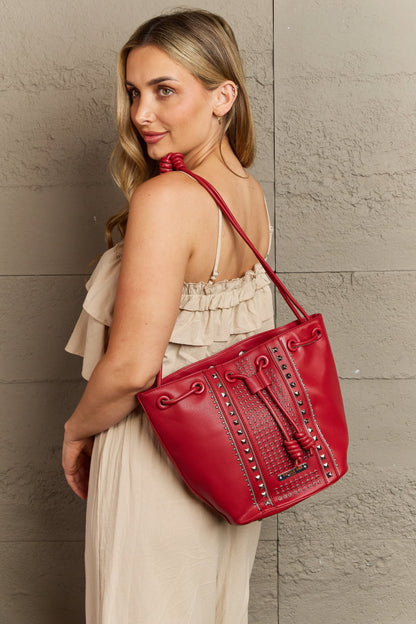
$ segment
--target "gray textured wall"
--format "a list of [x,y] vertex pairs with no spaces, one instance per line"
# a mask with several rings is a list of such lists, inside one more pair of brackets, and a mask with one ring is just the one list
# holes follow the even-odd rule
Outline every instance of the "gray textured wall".
[[416,242],[416,3],[412,0],[277,0],[275,18],[276,168],[277,263],[288,284],[309,310],[322,311],[330,334],[341,380],[351,435],[350,472],[339,484],[279,516],[279,624],[306,621],[310,624],[416,624],[416,595],[413,588],[416,575],[416,504],[415,333],[414,329]]
[[[81,624],[83,616],[82,565],[84,506],[67,490],[60,472],[61,428],[82,390],[77,359],[63,353],[63,347],[80,307],[89,260],[102,249],[104,219],[123,204],[105,169],[114,138],[114,69],[116,52],[137,23],[175,4],[205,7],[223,14],[234,25],[245,59],[258,131],[259,153],[254,172],[261,181],[272,207],[275,198],[277,267],[294,293],[310,311],[323,311],[339,368],[351,432],[350,472],[338,485],[265,523],[252,582],[251,624],[288,624],[305,619],[311,624],[416,624],[413,580],[416,574],[415,509],[414,333],[409,329],[414,292],[415,244],[416,4],[411,0],[251,0],[242,6],[238,0],[189,2],[126,0],[119,4],[104,0],[7,0],[1,3],[1,37],[3,45],[0,185],[3,240],[1,251],[2,329],[2,555],[0,620],[6,624]],[[286,320],[284,308],[278,305],[278,320]]]

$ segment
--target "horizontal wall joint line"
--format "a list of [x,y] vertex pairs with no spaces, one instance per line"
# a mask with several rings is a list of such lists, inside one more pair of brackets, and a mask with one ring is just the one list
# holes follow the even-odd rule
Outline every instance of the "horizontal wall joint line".
[[7,544],[23,544],[21,543],[27,544],[34,543],[32,544],[47,543],[68,543],[75,544],[73,543],[83,544],[85,540],[79,539],[73,539],[75,540],[67,539],[40,539],[36,540],[26,539],[9,539],[11,540],[4,539],[0,539],[0,543]]
[[383,274],[406,273],[416,273],[416,269],[411,268],[409,269],[377,269],[365,270],[366,269],[359,270],[352,269],[330,270],[324,270],[316,271],[312,270],[298,271],[287,271],[283,270],[275,271],[273,272],[277,275],[294,275],[333,274],[337,275],[344,274],[350,274],[354,275],[359,274]]
[[338,375],[339,379],[342,380],[365,381],[396,381],[400,380],[409,381],[415,381],[416,377],[412,375],[408,376],[396,376],[392,377],[382,376],[376,376],[372,377],[368,376],[359,376],[355,377],[351,376],[344,376]]
[[30,379],[26,378],[22,379],[12,379],[10,380],[0,379],[0,386],[13,385],[18,385],[39,384],[62,383],[78,383],[81,381],[86,381],[79,377],[74,378],[58,378],[36,379]]

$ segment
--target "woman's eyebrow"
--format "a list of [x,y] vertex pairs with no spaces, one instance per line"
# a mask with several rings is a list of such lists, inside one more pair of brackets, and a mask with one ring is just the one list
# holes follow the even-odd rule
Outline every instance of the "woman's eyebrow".
[[[170,81],[178,82],[178,80],[172,77],[166,76],[160,76],[162,77],[158,77],[151,80],[146,83],[146,86],[151,86],[161,83],[159,82]],[[126,81],[126,86],[129,86],[134,87],[136,86],[132,83],[128,81]]]
[[157,84],[161,82],[167,81],[171,81],[178,82],[178,80],[172,77],[166,76],[163,76],[153,79],[146,83],[148,87],[149,86],[152,86]]

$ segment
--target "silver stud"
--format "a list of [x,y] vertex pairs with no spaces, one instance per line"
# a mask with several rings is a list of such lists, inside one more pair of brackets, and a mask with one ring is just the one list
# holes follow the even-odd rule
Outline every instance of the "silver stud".
[[306,410],[302,409],[304,410],[301,410],[301,415],[306,415]]
[[225,398],[226,396],[227,398],[227,394],[225,392],[221,392],[221,396]]
[[286,378],[289,379],[293,376],[289,373],[287,375],[286,373]]
[[286,370],[287,369],[287,365],[285,364],[284,364],[281,366],[282,370]]
[[273,347],[272,349],[272,353],[273,351],[274,353],[278,351],[278,348],[277,347]]
[[248,457],[248,460],[250,463],[254,461],[254,457],[250,456],[252,457]]
[[261,476],[260,478],[260,475],[256,475],[255,478],[256,480],[260,480]]
[[295,391],[294,394],[295,397],[297,397],[301,394],[297,391]]
[[265,497],[266,496],[266,492],[261,492],[261,496]]
[[228,407],[232,405],[231,404],[228,400],[226,403],[225,401],[225,405]]
[[323,466],[326,470],[327,469],[329,468],[329,464],[328,463],[324,463]]
[[234,422],[233,423],[236,425],[240,424],[238,423],[240,422],[236,419],[232,421]]
[[224,387],[223,386],[223,384],[221,383],[217,383],[217,387],[220,388]]
[[321,454],[320,457],[323,461],[325,458],[325,454]]
[[294,382],[290,382],[290,387],[296,387],[296,383]]
[[215,373],[213,373],[212,376],[215,380],[216,379],[218,378],[218,375]]
[[306,424],[310,423],[309,422],[309,421],[306,417],[304,420],[305,425]]
[[258,470],[257,469],[257,466],[255,465],[254,465],[250,468],[254,471]]
[[303,404],[303,401],[301,400],[296,403],[300,406],[304,405]]
[[313,436],[313,440],[316,441],[318,440],[317,436]]
[[311,433],[313,432],[313,428],[308,428],[308,432]]
[[264,487],[264,485],[265,484],[262,483],[258,484],[258,487],[261,489],[265,488]]
[[280,354],[278,357],[277,355],[277,360],[280,361],[282,361],[283,358]]
[[329,478],[333,476],[331,472],[328,472],[327,474],[327,478],[328,476]]
[[322,450],[322,446],[320,445],[319,445],[316,447],[318,451],[321,451]]
[[244,438],[240,440],[242,444],[245,444],[246,443],[246,439]]
[[237,431],[238,436],[239,435],[243,435],[243,431],[240,429],[238,430]]
[[250,452],[250,448],[245,448],[244,451],[246,454]]
[[235,414],[235,412],[234,411],[230,411],[229,414],[230,416],[234,416]]

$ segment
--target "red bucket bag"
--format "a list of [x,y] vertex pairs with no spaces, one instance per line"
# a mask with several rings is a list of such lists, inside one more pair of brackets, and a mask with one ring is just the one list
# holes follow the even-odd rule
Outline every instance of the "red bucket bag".
[[181,154],[170,154],[161,161],[161,171],[180,170],[193,177],[211,194],[225,215],[253,251],[297,319],[287,325],[252,336],[216,354],[181,369],[164,378],[159,373],[154,387],[139,393],[137,397],[164,448],[189,488],[201,499],[216,510],[232,524],[245,524],[280,512],[333,484],[347,471],[348,434],[338,378],[326,330],[320,314],[308,315],[293,297],[244,233],[216,189],[203,178],[185,168]]

